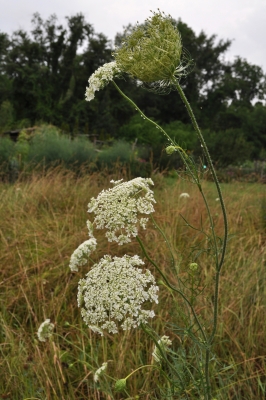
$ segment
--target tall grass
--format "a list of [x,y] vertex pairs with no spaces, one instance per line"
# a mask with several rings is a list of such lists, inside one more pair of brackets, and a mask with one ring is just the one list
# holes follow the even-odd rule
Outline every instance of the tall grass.
[[[92,196],[96,196],[101,189],[109,187],[109,180],[122,178],[122,173],[110,175],[97,173],[77,177],[74,173],[57,168],[43,175],[33,174],[26,180],[19,180],[13,185],[2,183],[0,187],[1,248],[0,257],[1,267],[0,290],[1,296],[0,351],[0,398],[15,399],[130,399],[161,399],[160,394],[151,382],[158,378],[157,373],[148,369],[140,370],[128,380],[128,396],[115,393],[113,387],[114,379],[122,378],[139,366],[151,362],[152,346],[148,337],[140,330],[102,338],[92,332],[83,324],[76,301],[77,283],[87,270],[86,265],[73,275],[68,267],[70,256],[75,248],[87,238],[86,219],[87,204]],[[228,253],[221,280],[220,314],[213,366],[222,371],[216,374],[216,399],[240,400],[263,399],[265,395],[265,259],[266,237],[261,212],[261,203],[265,189],[263,185],[236,183],[222,186],[228,211],[230,234]],[[197,227],[205,218],[205,211],[196,187],[185,181],[174,179],[165,179],[158,175],[154,177],[157,203],[155,217],[156,221],[171,239],[175,254],[178,273],[185,276],[192,251],[203,239],[186,226],[182,218],[173,218],[181,214]],[[172,294],[160,285],[160,301],[152,325],[159,334],[167,334],[167,324],[176,323],[182,324],[182,302],[173,304]],[[159,231],[152,224],[142,234],[150,252],[164,270],[169,271],[170,262],[165,242],[161,238]],[[141,254],[136,243],[119,247],[106,241],[103,235],[97,234],[98,244],[94,258],[95,262],[106,253],[115,254],[119,256]],[[205,286],[204,293],[197,301],[199,315],[204,314],[206,305],[212,302],[212,268],[208,263],[201,262],[200,279]],[[205,189],[211,205],[217,229],[222,229],[222,217],[213,184],[204,181]],[[49,317],[56,326],[55,334],[52,341],[42,343],[37,340],[36,332],[40,323]],[[110,378],[103,377],[97,384],[93,380],[93,373],[104,361],[108,361],[107,373]],[[177,332],[172,338],[174,347],[178,348],[179,339]],[[180,192],[189,192],[190,199],[179,199]],[[170,278],[174,283],[176,271],[172,271]]]

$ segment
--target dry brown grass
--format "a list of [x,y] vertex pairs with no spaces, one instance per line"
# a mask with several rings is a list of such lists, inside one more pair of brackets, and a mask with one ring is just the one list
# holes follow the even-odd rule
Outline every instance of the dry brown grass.
[[[121,378],[140,365],[151,362],[151,340],[140,330],[101,339],[83,326],[76,302],[77,281],[86,273],[86,265],[77,274],[71,274],[68,265],[70,256],[75,248],[87,238],[86,222],[87,216],[87,205],[91,197],[97,195],[102,188],[109,187],[109,179],[121,177],[96,174],[77,178],[74,174],[59,169],[42,176],[37,174],[13,184],[0,184],[0,225],[1,247],[0,258],[1,266],[0,289],[1,293],[0,398],[17,399],[126,399],[120,394],[113,394],[113,379]],[[218,374],[213,383],[217,399],[262,399],[265,394],[265,253],[266,241],[260,218],[260,205],[266,189],[261,185],[236,183],[224,185],[225,202],[227,207],[231,237],[225,264],[222,272],[220,296],[220,316],[215,346],[217,371],[221,366],[229,367]],[[157,223],[165,230],[175,251],[176,263],[180,276],[185,278],[192,255],[191,247],[200,245],[205,246],[204,237],[185,225],[180,213],[194,226],[199,228],[201,219],[204,227],[208,229],[204,208],[196,187],[183,181],[166,181],[159,176],[154,176],[157,202],[155,217]],[[168,321],[182,324],[181,301],[173,302],[172,294],[161,286],[159,306],[155,309],[157,316],[151,324],[159,334],[169,334],[169,329],[164,326]],[[173,282],[176,278],[175,273],[169,268],[170,259],[167,247],[158,230],[151,223],[147,230],[140,234],[149,252]],[[203,295],[197,298],[196,311],[208,322],[213,291],[213,266],[204,252],[199,260],[202,282],[206,287]],[[158,398],[153,391],[155,373],[144,369],[130,378],[128,389],[133,399],[137,395],[144,399]],[[93,258],[96,262],[103,254],[121,255],[142,253],[136,243],[121,248],[107,242],[102,233],[97,233],[98,249]],[[213,185],[204,181],[218,235],[222,235],[223,227],[221,213]],[[48,317],[57,325],[54,341],[43,343],[37,341],[36,332],[41,322]],[[100,386],[93,383],[93,372],[105,360],[110,360],[108,370],[111,379],[103,379]],[[178,199],[181,192],[189,192],[190,199]],[[176,335],[173,340],[179,341]]]

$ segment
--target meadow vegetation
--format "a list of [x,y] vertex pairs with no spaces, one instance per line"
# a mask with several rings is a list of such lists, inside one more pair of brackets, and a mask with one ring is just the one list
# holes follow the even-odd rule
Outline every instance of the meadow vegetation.
[[[87,271],[87,265],[80,268],[79,272],[71,273],[69,266],[70,256],[80,243],[87,239],[87,205],[92,196],[97,196],[101,189],[110,187],[110,179],[132,179],[124,167],[112,172],[105,170],[88,174],[77,173],[60,167],[41,172],[33,172],[27,176],[22,174],[14,184],[0,182],[1,252],[0,304],[1,309],[0,340],[0,398],[16,400],[27,399],[96,399],[161,399],[157,389],[165,383],[154,369],[146,368],[135,373],[127,382],[127,394],[114,392],[114,382],[140,366],[152,362],[153,345],[149,337],[140,329],[102,337],[92,332],[82,321],[76,298],[78,281]],[[213,391],[216,399],[241,400],[263,399],[265,395],[265,254],[266,242],[265,219],[265,188],[263,184],[236,183],[221,184],[229,220],[229,242],[226,260],[222,271],[218,327],[211,367],[215,375]],[[200,243],[204,246],[202,237],[186,225],[181,215],[196,227],[206,220],[206,211],[196,186],[177,176],[166,178],[159,173],[151,177],[155,183],[156,212],[154,219],[170,239],[176,261],[176,271],[171,271],[169,253],[160,233],[151,222],[139,236],[148,244],[148,250],[172,282],[176,283],[176,273],[186,278],[192,250]],[[156,316],[150,324],[159,334],[171,336],[173,346],[177,351],[181,338],[173,329],[174,324],[182,326],[184,303],[160,282],[159,305],[153,306]],[[203,295],[198,296],[196,310],[198,316],[206,321],[213,294],[213,267],[203,253],[201,260],[199,274],[202,285]],[[138,244],[134,241],[118,248],[114,243],[108,243],[103,233],[97,233],[98,247],[92,258],[96,263],[104,254],[115,254],[119,256],[141,254]],[[220,207],[213,183],[203,180],[202,184],[210,205],[218,236],[222,235],[223,223]],[[40,324],[49,317],[56,326],[52,340],[43,343],[38,341],[36,333]],[[106,374],[100,377],[98,383],[93,380],[94,372],[107,360]],[[185,357],[193,358],[188,337]],[[159,282],[159,275],[146,260],[146,264]],[[187,386],[187,397],[193,399],[193,387]],[[182,191],[189,193],[190,198],[179,198]]]

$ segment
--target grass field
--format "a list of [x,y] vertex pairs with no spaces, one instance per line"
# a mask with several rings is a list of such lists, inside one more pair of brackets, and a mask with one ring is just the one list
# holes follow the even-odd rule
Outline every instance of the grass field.
[[[91,332],[82,321],[76,300],[77,284],[87,271],[89,266],[84,266],[76,273],[72,273],[68,267],[71,254],[87,237],[87,204],[92,196],[96,196],[104,188],[110,187],[109,180],[122,178],[116,174],[96,174],[77,178],[73,173],[58,169],[43,176],[34,174],[26,180],[21,179],[14,184],[0,184],[0,261],[1,265],[0,286],[1,306],[0,343],[0,398],[16,400],[37,399],[159,399],[153,384],[158,378],[153,369],[144,369],[134,374],[128,381],[128,395],[114,392],[113,386],[116,379],[123,378],[139,366],[150,363],[153,346],[150,339],[140,330],[102,337]],[[243,400],[264,399],[266,394],[265,297],[265,257],[266,241],[265,212],[262,207],[266,189],[265,185],[236,183],[222,185],[228,215],[230,240],[221,279],[218,332],[215,340],[212,383],[214,399]],[[192,225],[199,226],[201,218],[205,225],[206,213],[196,187],[186,181],[155,175],[156,221],[167,234],[174,249],[179,273],[185,277],[193,246],[200,240],[191,228],[185,226],[180,214],[187,218]],[[161,285],[159,295],[160,302],[154,309],[156,316],[150,324],[161,335],[169,335],[176,347],[179,342],[178,334],[170,335],[169,323],[182,324],[182,301],[173,300],[173,295]],[[169,269],[170,260],[166,245],[157,229],[151,224],[140,234],[150,253],[173,283],[175,279],[174,272]],[[201,279],[205,288],[203,294],[197,298],[196,310],[200,318],[207,321],[213,290],[213,267],[203,255],[201,263]],[[102,232],[97,232],[98,248],[92,259],[96,261],[105,254],[120,255],[143,255],[136,241],[123,247],[107,242]],[[222,217],[214,186],[211,182],[202,182],[207,194],[218,235],[222,235]],[[36,333],[39,326],[48,317],[55,325],[55,333],[52,340],[42,343],[38,341]],[[96,384],[93,380],[93,374],[104,361],[108,361],[107,373]],[[183,191],[191,194],[189,199],[178,198]],[[152,266],[147,264],[157,278]]]

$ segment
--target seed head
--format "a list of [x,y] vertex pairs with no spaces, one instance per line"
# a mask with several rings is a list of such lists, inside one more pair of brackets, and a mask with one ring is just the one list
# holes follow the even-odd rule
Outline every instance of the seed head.
[[182,58],[182,45],[181,36],[177,28],[173,25],[171,16],[167,16],[163,13],[159,11],[153,12],[153,16],[146,20],[146,23],[142,26],[137,25],[131,34],[126,37],[121,47],[116,50],[114,54],[115,59],[120,70],[127,73],[132,77],[141,81],[147,84],[151,84],[155,82],[160,82],[159,87],[169,88],[175,78],[179,79],[182,75],[187,74],[186,70],[192,60],[185,57],[185,64]]
[[126,380],[125,378],[123,379],[117,380],[115,384],[115,391],[117,392],[121,392],[125,390],[126,388]]

